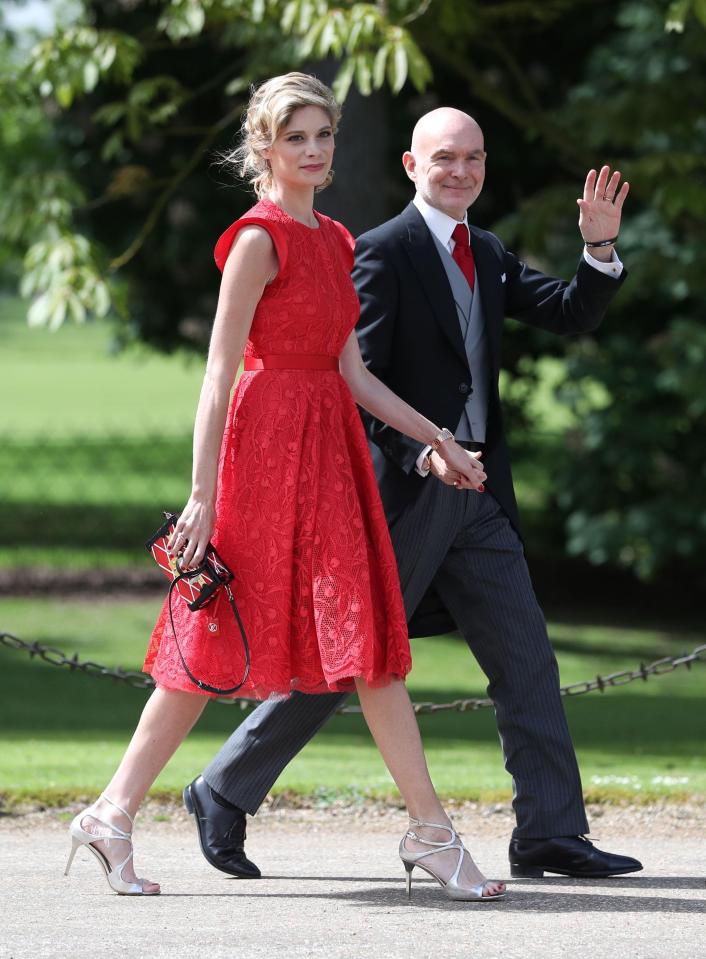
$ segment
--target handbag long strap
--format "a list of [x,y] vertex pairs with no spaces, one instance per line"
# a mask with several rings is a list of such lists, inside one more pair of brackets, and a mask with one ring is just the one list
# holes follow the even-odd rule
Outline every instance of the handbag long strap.
[[241,635],[245,656],[245,666],[243,676],[239,684],[230,688],[221,688],[209,685],[193,675],[186,663],[179,644],[174,622],[172,608],[172,595],[176,585],[188,574],[180,574],[173,579],[170,585],[168,595],[168,604],[170,621],[179,657],[185,672],[190,681],[203,691],[219,695],[228,695],[236,692],[242,688],[248,677],[250,669],[250,651],[244,627],[229,585],[225,583],[223,587],[227,595],[229,603]]

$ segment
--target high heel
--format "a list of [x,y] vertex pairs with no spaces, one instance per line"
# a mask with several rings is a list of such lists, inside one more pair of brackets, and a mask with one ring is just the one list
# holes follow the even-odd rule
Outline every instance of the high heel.
[[[68,875],[77,850],[83,845],[96,857],[103,870],[109,885],[118,895],[155,895],[159,892],[151,893],[145,892],[141,881],[135,882],[125,881],[122,876],[123,870],[133,857],[132,840],[132,831],[127,832],[100,818],[90,811],[92,807],[88,807],[74,818],[70,825],[70,833],[72,844],[64,874]],[[113,867],[105,854],[92,843],[103,840],[120,840],[129,843],[130,849],[125,859]],[[108,830],[108,834],[104,835],[87,832],[80,824],[87,816]],[[107,796],[102,794],[102,799],[126,817],[132,827],[134,821],[130,814]]]
[[[446,841],[433,841],[422,838],[412,828],[407,831],[400,842],[399,853],[406,871],[406,883],[407,897],[411,899],[412,872],[417,865],[439,882],[448,898],[457,901],[495,901],[505,897],[505,891],[487,896],[483,894],[491,881],[487,880],[473,887],[462,887],[458,881],[464,857],[467,851],[454,829],[450,826],[409,819],[413,825],[445,830],[451,837]],[[426,863],[421,861],[426,858],[451,849],[459,851],[458,861],[454,872],[450,879],[444,880]],[[407,838],[434,848],[417,852],[406,848],[405,843]]]

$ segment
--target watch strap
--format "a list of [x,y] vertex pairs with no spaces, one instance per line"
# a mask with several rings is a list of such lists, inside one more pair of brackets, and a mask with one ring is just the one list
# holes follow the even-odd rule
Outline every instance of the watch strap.
[[431,445],[432,450],[437,451],[443,442],[455,439],[453,434],[448,428],[442,428],[432,442]]

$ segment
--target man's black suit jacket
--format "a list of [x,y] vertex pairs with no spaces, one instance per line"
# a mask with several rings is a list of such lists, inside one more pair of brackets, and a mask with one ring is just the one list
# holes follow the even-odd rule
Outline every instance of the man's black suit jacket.
[[[455,430],[472,383],[457,312],[448,279],[430,232],[417,208],[411,202],[400,215],[361,236],[356,242],[353,278],[362,307],[357,332],[365,365],[406,402],[437,424]],[[569,283],[529,268],[504,247],[498,236],[471,226],[471,241],[476,267],[476,288],[482,297],[490,364],[488,421],[483,461],[488,478],[485,484],[519,532],[519,524],[508,450],[504,435],[498,388],[503,321],[507,316],[559,334],[580,334],[598,327],[608,305],[625,278],[625,270],[618,280],[593,268],[581,257],[576,275]],[[392,524],[421,491],[425,482],[439,482],[433,477],[421,478],[414,467],[423,445],[362,412],[388,523]],[[410,626],[410,635],[431,635],[454,627],[433,594],[422,603]]]

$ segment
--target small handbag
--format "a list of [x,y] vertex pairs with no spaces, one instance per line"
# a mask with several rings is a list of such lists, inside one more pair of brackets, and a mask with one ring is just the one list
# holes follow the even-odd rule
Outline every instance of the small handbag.
[[[185,672],[190,681],[201,690],[218,695],[227,695],[237,692],[246,683],[250,668],[250,651],[245,630],[230,587],[233,575],[212,544],[208,543],[202,563],[197,568],[181,569],[179,556],[171,556],[167,548],[167,543],[174,531],[179,515],[164,512],[166,521],[148,541],[146,545],[159,567],[171,581],[168,593],[168,606],[171,625],[178,653]],[[241,634],[245,656],[245,666],[243,676],[239,684],[230,688],[221,688],[209,685],[193,675],[185,661],[178,642],[172,611],[172,596],[175,591],[182,597],[191,611],[203,609],[224,591]]]

